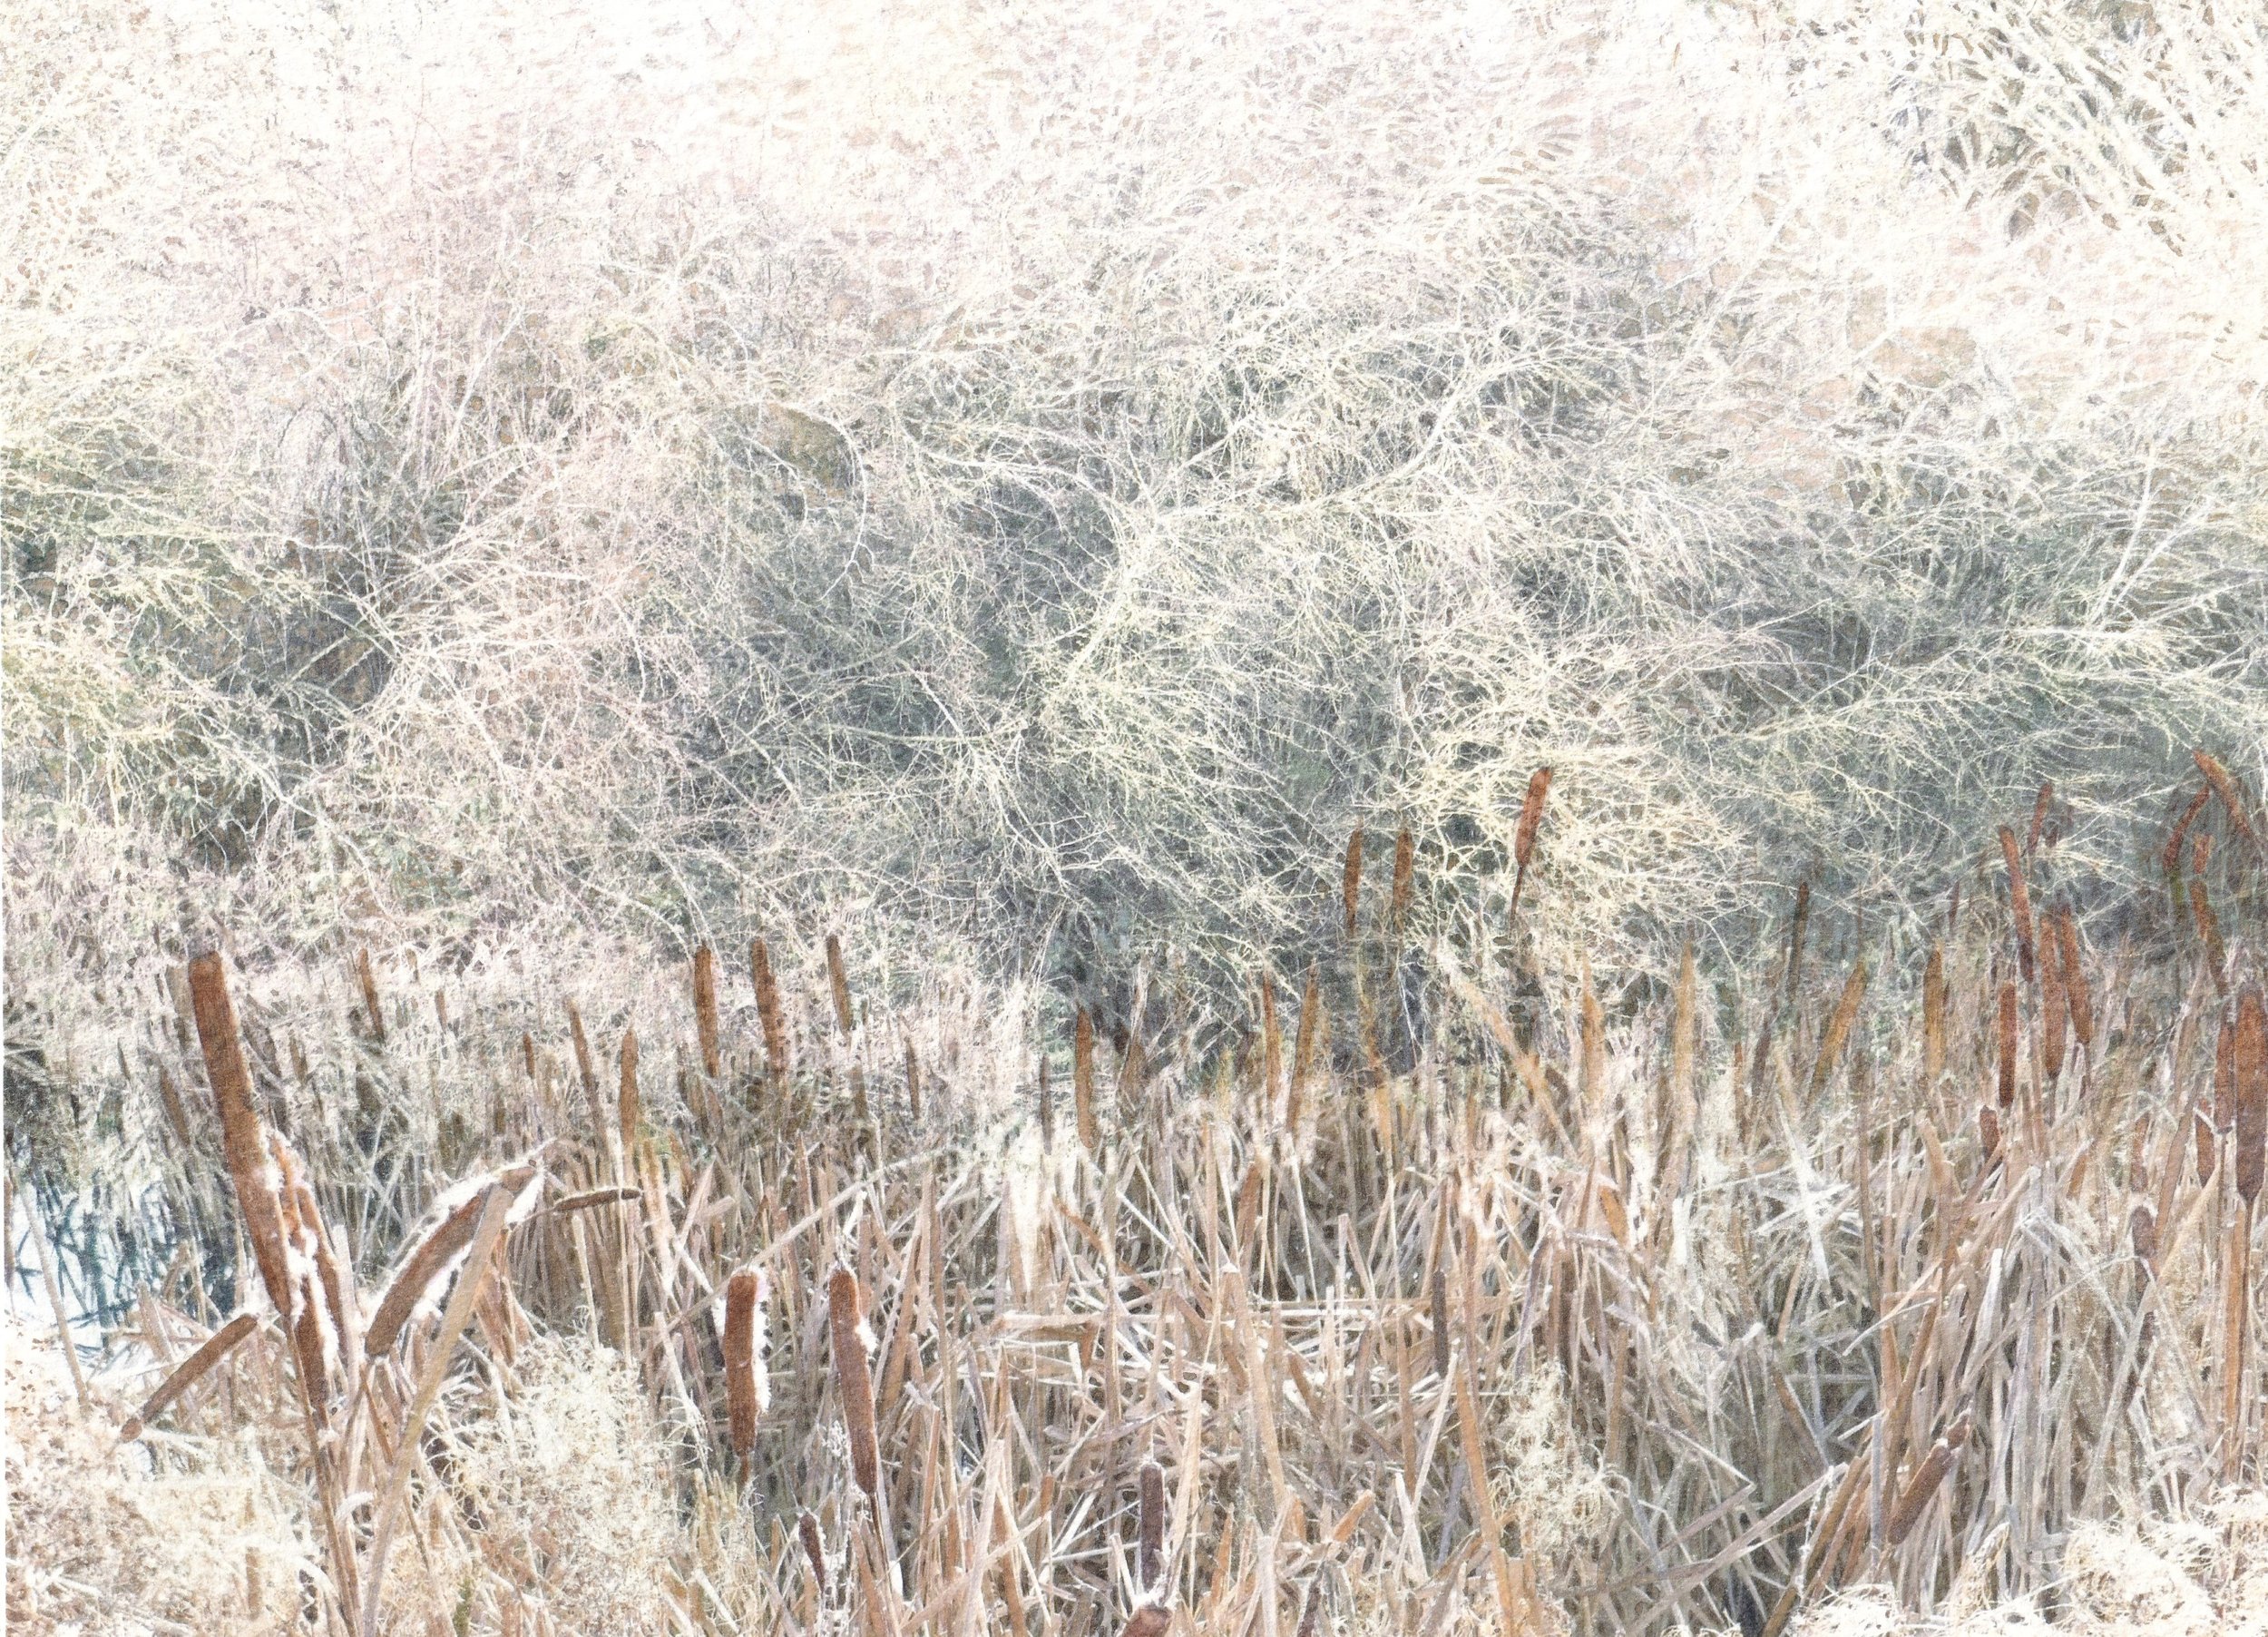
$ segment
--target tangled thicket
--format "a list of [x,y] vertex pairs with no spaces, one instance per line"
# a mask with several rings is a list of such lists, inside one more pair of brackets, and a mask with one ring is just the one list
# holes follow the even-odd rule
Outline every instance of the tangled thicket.
[[2119,878],[2188,744],[2268,744],[2268,473],[2258,430],[2268,307],[2251,260],[2268,233],[2268,38],[2252,8],[2186,3],[1489,6],[1420,19],[1328,4],[1228,15],[1111,5],[591,15],[538,2],[488,14],[44,0],[9,13],[0,167],[0,526],[6,534],[10,942],[37,966],[186,925],[305,947],[348,919],[415,936],[694,936],[745,914],[885,915],[995,966],[1110,967],[1169,940],[1227,970],[1328,923],[1327,858],[1354,818],[1416,832],[1420,915],[1445,890],[1494,892],[1527,770],[1564,770],[1541,920],[1566,946],[1635,947],[1698,922],[1740,947],[1754,883],[1808,872],[1824,897],[1901,917],[2043,776],[2075,800],[2068,852]]

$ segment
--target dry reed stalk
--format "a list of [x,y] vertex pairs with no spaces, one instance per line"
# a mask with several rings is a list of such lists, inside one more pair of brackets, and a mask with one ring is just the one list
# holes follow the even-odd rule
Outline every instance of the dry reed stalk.
[[2053,782],[2044,780],[2038,791],[2024,850],[2028,857],[2038,849],[2053,799]]
[[1163,1546],[1168,1515],[1164,1470],[1155,1458],[1145,1460],[1139,1473],[1139,1522],[1137,1567],[1138,1586],[1144,1597],[1162,1594],[1164,1573]]
[[713,949],[704,943],[694,950],[691,974],[692,994],[699,1050],[705,1073],[712,1077],[721,1074],[720,1038]]
[[1077,1132],[1082,1146],[1091,1154],[1100,1154],[1100,1142],[1094,1080],[1094,1030],[1091,1015],[1084,1005],[1077,1008],[1074,1029],[1074,1094]]
[[2073,1034],[2080,1046],[2091,1052],[2095,1037],[2094,1016],[2091,993],[2082,965],[2074,914],[2068,904],[2059,907],[2055,918],[2062,975]]
[[847,1041],[854,1034],[855,1021],[851,996],[839,936],[830,931],[825,941],[825,953],[834,1008],[842,1036]]
[[1947,1019],[1949,993],[1944,970],[1944,953],[1941,942],[1932,943],[1923,974],[1923,1075],[1925,1086],[1934,1088],[1944,1072],[1947,1059]]
[[237,1017],[220,956],[208,952],[190,962],[189,975],[194,1015],[210,1085],[222,1127],[223,1146],[248,1238],[271,1303],[280,1316],[292,1311],[291,1285],[276,1184],[243,1054]]
[[2200,748],[2193,750],[2193,758],[2214,795],[2218,797],[2236,832],[2257,852],[2261,848],[2261,840],[2244,808],[2233,779],[2219,760]]
[[751,940],[750,953],[751,977],[758,1009],[760,1025],[765,1040],[767,1065],[775,1088],[784,1087],[789,1072],[788,1040],[780,997],[766,940],[759,936]]
[[1354,828],[1345,849],[1343,865],[1342,887],[1344,934],[1350,941],[1355,936],[1361,880],[1363,871],[1364,828],[1359,820]]
[[767,1394],[758,1353],[758,1310],[765,1295],[763,1274],[750,1267],[736,1270],[726,1282],[723,1353],[728,1395],[729,1444],[744,1463],[753,1453],[758,1420]]
[[1663,1166],[1659,1189],[1659,1225],[1666,1233],[1670,1220],[1670,1207],[1683,1189],[1699,1112],[1695,1079],[1697,1056],[1697,975],[1693,943],[1689,936],[1683,943],[1674,998],[1671,1028],[1671,1057],[1667,1087],[1667,1104],[1663,1142]]
[[1586,1139],[1594,1143],[1603,1141],[1605,1134],[1598,1125],[1605,1113],[1605,1055],[1603,1012],[1595,991],[1588,953],[1581,956],[1579,994],[1582,1113]]
[[485,1200],[499,1187],[506,1191],[507,1198],[516,1198],[534,1177],[534,1167],[522,1163],[494,1174],[484,1185],[474,1188],[406,1257],[389,1283],[365,1333],[364,1346],[373,1358],[388,1351],[429,1289],[478,1233]]
[[632,1154],[642,1114],[639,1077],[640,1047],[634,1028],[625,1027],[618,1054],[617,1120],[621,1152],[626,1164]]
[[387,1037],[382,1005],[368,949],[366,946],[357,950],[357,974],[371,1035],[377,1043],[384,1044]]
[[1856,964],[1849,976],[1825,1029],[1810,1081],[1809,1095],[1815,1100],[1824,1086],[1855,1023],[1870,976],[1869,965],[1862,959]]
[[2019,1003],[2016,984],[2004,981],[2000,987],[1998,1003],[1998,1103],[2004,1110],[2013,1104],[2016,1095],[2019,1034]]
[[1538,768],[1531,775],[1523,801],[1514,841],[1515,879],[1507,921],[1516,920],[1524,885],[1543,815],[1554,769],[1548,765]]
[[2013,830],[2005,825],[1999,828],[1999,838],[2009,878],[2010,907],[2021,977],[2028,985],[2035,980],[2035,960],[2032,920],[2028,883]]
[[831,1276],[827,1289],[833,1360],[843,1404],[855,1480],[877,1510],[881,1504],[878,1446],[872,1373],[867,1352],[859,1280],[848,1269],[839,1268]]
[[118,1437],[125,1443],[137,1438],[148,1425],[211,1370],[257,1328],[257,1317],[249,1311],[241,1311],[226,1322],[180,1364],[122,1426]]
[[1934,1443],[1892,1507],[1885,1527],[1885,1537],[1892,1548],[1902,1544],[1911,1531],[1926,1505],[1942,1484],[1971,1433],[1970,1422],[1965,1417]]

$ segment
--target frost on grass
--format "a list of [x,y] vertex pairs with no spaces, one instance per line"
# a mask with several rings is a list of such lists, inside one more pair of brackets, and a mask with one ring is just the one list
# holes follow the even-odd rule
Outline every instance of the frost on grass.
[[581,1338],[543,1336],[522,1352],[512,1370],[517,1384],[485,1414],[460,1425],[453,1443],[456,1495],[481,1520],[477,1538],[493,1573],[563,1631],[641,1632],[666,1630],[663,1577],[679,1544],[674,1498],[657,1426],[632,1372],[613,1351]]

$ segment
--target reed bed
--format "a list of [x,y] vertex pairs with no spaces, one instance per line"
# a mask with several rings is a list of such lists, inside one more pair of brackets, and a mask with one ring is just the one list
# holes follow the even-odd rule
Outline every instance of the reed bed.
[[[1120,988],[1039,998],[884,986],[849,929],[763,928],[737,987],[704,947],[657,959],[629,1003],[492,978],[484,986],[381,951],[327,975],[198,956],[103,1073],[83,1075],[169,1148],[161,1210],[171,1263],[112,1328],[141,1408],[115,1434],[152,1447],[244,1428],[306,1508],[298,1595],[271,1630],[567,1632],[614,1629],[689,1632],[1784,1632],[1868,1597],[1916,1620],[2010,1598],[2083,1625],[2092,1593],[2066,1560],[2087,1531],[2218,1517],[2263,1479],[2257,1201],[2268,1103],[2256,807],[2202,758],[2206,791],[2164,856],[2171,892],[2087,904],[2040,826],[2009,828],[1948,897],[1926,950],[1883,948],[1798,901],[1764,971],[1716,971],[1688,941],[1667,984],[1542,968],[1505,892],[1476,883],[1464,923],[1408,947],[1406,864],[1365,887],[1358,847],[1315,871],[1353,932],[1302,977],[1256,971],[1241,1011],[1159,968]],[[545,1427],[583,1427],[638,1550],[615,1562],[600,1494]],[[588,1034],[620,1027],[621,1094],[601,1097]],[[2213,941],[2180,901],[2202,887],[2227,909]]]

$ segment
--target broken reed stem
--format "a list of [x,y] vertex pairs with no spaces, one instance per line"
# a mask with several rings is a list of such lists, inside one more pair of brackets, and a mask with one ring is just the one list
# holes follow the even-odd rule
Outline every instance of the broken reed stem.
[[713,1079],[721,1073],[720,1038],[713,949],[704,943],[694,950],[691,971],[692,994],[699,1044],[705,1073]]
[[758,1355],[759,1308],[764,1297],[764,1277],[758,1269],[744,1267],[733,1273],[726,1282],[723,1355],[728,1393],[728,1433],[731,1448],[745,1462],[752,1456],[759,1417],[768,1395]]
[[138,1411],[124,1423],[119,1433],[121,1442],[130,1442],[140,1436],[142,1429],[210,1372],[257,1328],[258,1318],[249,1311],[240,1311],[206,1338],[144,1401]]

